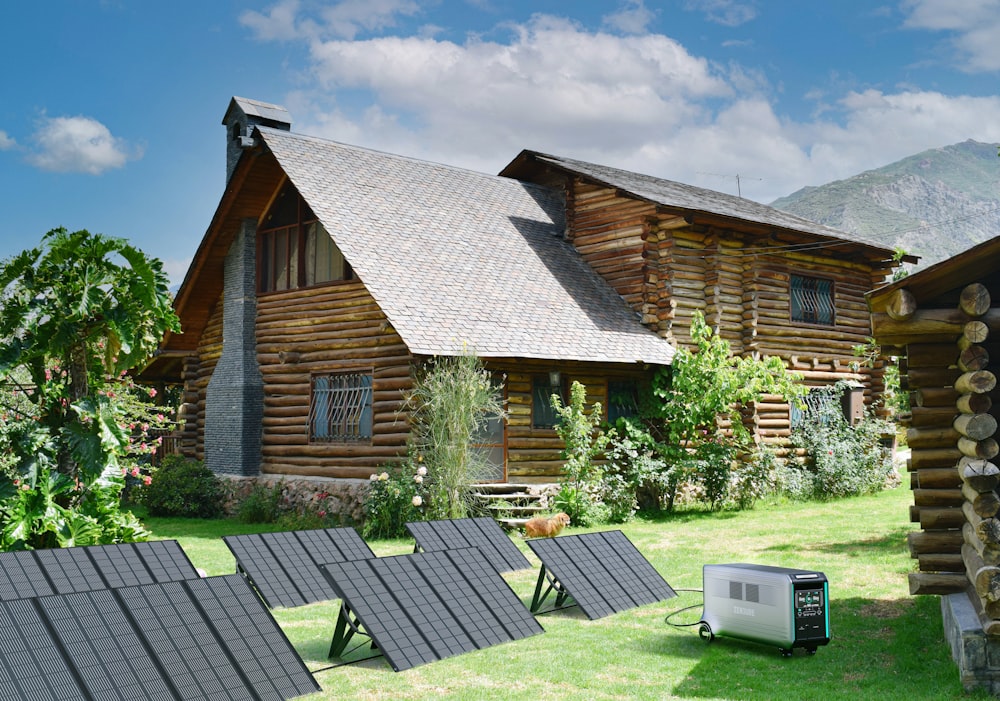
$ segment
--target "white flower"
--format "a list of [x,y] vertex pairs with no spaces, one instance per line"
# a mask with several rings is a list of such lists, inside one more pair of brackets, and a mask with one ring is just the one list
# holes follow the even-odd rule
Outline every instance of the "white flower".
[[418,468],[417,473],[421,477],[426,475],[427,471],[426,467],[422,466]]
[[422,504],[422,499],[420,495],[415,495],[412,499],[412,505],[415,507],[420,507]]
[[423,476],[419,474],[418,474],[414,476],[414,481],[419,484],[423,482]]
[[378,475],[374,473],[372,473],[369,478],[371,482],[372,481],[376,481],[378,479]]
[[387,472],[383,472],[379,474],[378,479],[380,481],[386,481],[390,478]]

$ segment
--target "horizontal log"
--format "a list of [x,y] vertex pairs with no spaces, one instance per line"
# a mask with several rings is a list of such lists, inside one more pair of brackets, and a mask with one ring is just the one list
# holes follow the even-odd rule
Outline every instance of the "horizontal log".
[[987,324],[979,320],[973,320],[968,322],[964,325],[962,334],[958,342],[959,348],[964,349],[974,344],[981,344],[986,342],[989,336],[990,330]]
[[997,380],[995,375],[986,369],[961,374],[955,381],[953,387],[961,394],[973,393],[982,394],[992,391],[996,386]]
[[907,367],[936,368],[954,366],[959,355],[959,351],[954,342],[945,342],[941,343],[911,343],[906,348],[906,355]]
[[951,426],[958,412],[954,406],[932,407],[917,407],[911,407],[909,418],[909,425],[916,428],[933,427]]
[[978,492],[984,492],[995,490],[1000,484],[1000,468],[988,460],[975,458],[963,457],[958,464],[958,471],[964,482]]
[[992,438],[976,441],[961,436],[958,441],[957,446],[960,452],[967,457],[990,460],[1000,454],[1000,445]]
[[916,297],[907,288],[899,288],[893,292],[888,300],[885,313],[892,319],[896,321],[904,321],[912,317],[918,308]]
[[916,389],[926,387],[937,388],[954,386],[962,373],[957,367],[951,368],[943,366],[936,367],[909,367],[905,376],[909,389]]
[[936,572],[959,573],[964,572],[964,560],[961,554],[945,554],[936,553],[932,554],[919,555],[917,558],[918,562],[918,567],[921,572]]
[[986,414],[993,406],[993,401],[988,394],[961,394],[955,401],[955,407],[964,414]]
[[960,488],[963,482],[958,470],[953,467],[948,468],[925,468],[912,473],[911,482],[913,488],[939,489]]
[[963,592],[969,585],[966,573],[930,573],[920,572],[908,574],[909,594],[914,595],[944,595]]
[[970,440],[979,441],[993,437],[997,429],[997,420],[990,414],[983,413],[981,414],[960,414],[954,421],[952,425],[957,432]]
[[921,507],[961,507],[965,499],[962,489],[958,488],[944,489],[933,489],[919,488],[913,490],[914,505]]
[[958,367],[964,372],[973,372],[988,369],[990,362],[990,354],[982,345],[973,345],[961,351],[958,360]]
[[919,555],[933,553],[959,553],[964,541],[961,530],[938,530],[936,531],[914,531],[907,534],[907,542],[911,557],[915,558]]
[[951,407],[955,406],[957,400],[960,395],[949,383],[949,386],[933,387],[925,387],[915,388],[911,395],[911,405],[918,407],[939,407],[946,406]]
[[960,310],[972,317],[979,317],[989,311],[991,304],[991,297],[988,289],[984,284],[977,282],[969,284],[963,288],[960,294],[958,306]]
[[961,437],[958,431],[951,427],[944,428],[909,428],[906,432],[907,445],[912,449],[937,448],[945,448],[954,446]]
[[908,464],[908,470],[913,471],[926,468],[954,467],[963,454],[956,448],[912,449]]
[[995,491],[978,492],[967,483],[964,483],[960,491],[961,496],[966,499],[975,513],[982,518],[991,518],[996,516],[1000,510],[1000,499]]
[[[969,321],[968,316],[959,309],[918,309],[908,320],[893,320],[886,313],[872,313],[873,335],[878,343],[888,345],[906,345],[913,342],[954,341],[963,333],[965,324]],[[991,328],[1000,328],[1000,308],[992,308],[980,319]]]
[[[967,514],[963,513],[963,508],[955,507],[942,507],[938,508],[930,507],[927,508],[921,507],[919,513],[919,522],[923,530],[960,529],[967,519]],[[998,535],[1000,535],[1000,523],[998,523]]]

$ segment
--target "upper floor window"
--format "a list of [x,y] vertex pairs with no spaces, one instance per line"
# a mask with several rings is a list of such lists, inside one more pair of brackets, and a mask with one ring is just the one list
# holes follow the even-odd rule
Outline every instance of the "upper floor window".
[[834,325],[833,281],[826,279],[792,275],[790,282],[790,294],[791,320],[800,322],[827,325]]
[[258,246],[258,290],[264,293],[311,286],[333,281],[352,279],[352,271],[342,254],[305,202],[290,183],[286,184],[265,216],[259,231]]

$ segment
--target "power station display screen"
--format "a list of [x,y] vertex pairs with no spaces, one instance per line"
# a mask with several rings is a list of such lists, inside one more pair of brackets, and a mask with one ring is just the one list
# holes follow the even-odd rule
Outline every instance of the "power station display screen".
[[824,604],[824,595],[822,589],[812,589],[810,590],[799,590],[795,592],[795,604],[798,615],[821,615]]

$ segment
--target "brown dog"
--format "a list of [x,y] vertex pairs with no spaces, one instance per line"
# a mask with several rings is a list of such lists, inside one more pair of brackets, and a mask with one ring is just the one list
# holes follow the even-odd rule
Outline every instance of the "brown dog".
[[561,512],[550,518],[536,517],[529,520],[524,525],[525,533],[525,537],[554,537],[558,535],[566,525],[570,524],[570,517],[565,513]]

